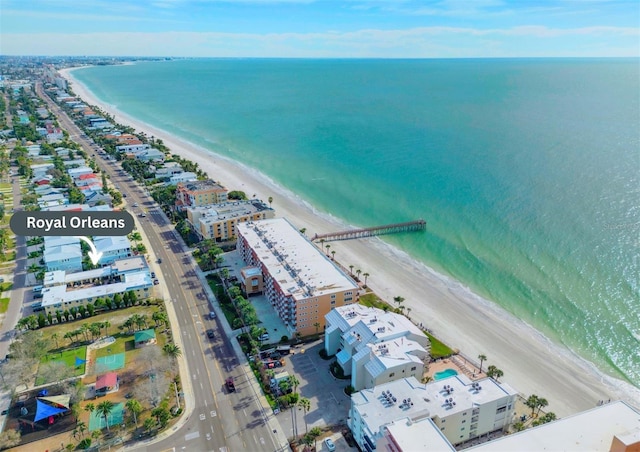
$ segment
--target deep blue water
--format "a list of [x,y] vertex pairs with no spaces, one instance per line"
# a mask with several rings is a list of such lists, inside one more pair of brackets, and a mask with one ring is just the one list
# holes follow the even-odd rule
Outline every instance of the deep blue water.
[[638,256],[640,249],[640,66],[637,59],[447,60],[222,60],[212,59],[86,68],[73,74],[99,98],[136,118],[255,168],[319,208],[353,225],[368,226],[425,218],[428,223],[427,233],[386,236],[385,240],[433,268],[462,282],[611,374],[640,387],[640,293]]

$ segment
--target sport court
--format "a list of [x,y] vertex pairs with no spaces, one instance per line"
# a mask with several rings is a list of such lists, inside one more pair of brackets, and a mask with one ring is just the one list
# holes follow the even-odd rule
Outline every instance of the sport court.
[[96,359],[95,369],[96,373],[102,373],[115,370],[121,369],[125,367],[125,353],[116,353],[118,354],[109,355],[97,358]]
[[[118,403],[113,406],[111,413],[107,416],[109,424],[109,428],[115,425],[121,425],[124,420],[124,403]],[[100,413],[96,410],[90,413],[89,424],[89,431],[100,430],[106,428],[105,417]]]

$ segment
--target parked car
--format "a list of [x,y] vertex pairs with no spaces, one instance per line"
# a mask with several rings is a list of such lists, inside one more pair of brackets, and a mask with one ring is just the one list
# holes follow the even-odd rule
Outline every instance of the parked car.
[[153,283],[154,285],[158,285],[159,284],[159,280],[158,279],[154,279]]
[[229,377],[228,379],[227,377],[225,384],[229,392],[235,392],[235,386],[234,382],[233,377]]
[[212,339],[215,338],[215,333],[213,329],[208,329],[206,332],[208,338]]
[[209,319],[215,319],[216,317],[216,313],[214,311],[210,311],[209,314]]
[[268,341],[270,337],[268,333],[263,333],[265,334],[262,334],[259,338],[260,341]]
[[335,444],[332,440],[331,438],[326,438],[324,441],[326,447],[328,451],[332,452],[336,450],[336,448]]

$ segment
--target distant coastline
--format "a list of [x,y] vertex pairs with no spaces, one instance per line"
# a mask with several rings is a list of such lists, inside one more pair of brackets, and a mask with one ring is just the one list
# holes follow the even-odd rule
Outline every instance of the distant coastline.
[[[412,317],[426,324],[447,342],[472,358],[479,352],[491,356],[490,360],[505,369],[505,380],[521,392],[545,394],[551,403],[551,409],[562,416],[594,406],[597,400],[615,397],[615,382],[612,378],[608,389],[599,381],[603,376],[581,358],[575,359],[569,351],[554,345],[541,334],[496,306],[478,297],[471,297],[464,287],[437,274],[423,265],[414,261],[405,254],[377,240],[368,240],[340,245],[340,262],[353,263],[371,273],[370,286],[388,300],[400,293],[406,296]],[[213,178],[233,189],[239,189],[264,199],[274,195],[274,206],[278,215],[286,217],[296,225],[318,232],[328,232],[347,226],[336,219],[326,215],[321,215],[296,195],[278,186],[259,172],[218,155],[211,159],[211,152],[129,116],[115,107],[103,103],[74,78],[70,68],[60,72],[73,83],[72,88],[85,101],[98,106],[116,117],[116,121],[163,139],[173,152],[198,163]],[[432,302],[429,306],[416,301],[425,298]],[[582,375],[584,381],[576,382],[573,375]],[[549,384],[550,379],[557,382],[557,389]],[[415,281],[415,274],[421,274],[421,281]]]

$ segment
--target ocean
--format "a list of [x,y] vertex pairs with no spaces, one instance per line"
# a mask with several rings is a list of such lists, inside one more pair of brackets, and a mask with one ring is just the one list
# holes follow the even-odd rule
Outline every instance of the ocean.
[[274,59],[199,59],[93,67],[75,71],[73,75],[101,100],[142,121],[256,169],[320,210],[358,228],[425,218],[427,232],[384,236],[383,240],[444,275],[456,279],[482,297],[492,301],[609,374],[640,388],[640,67],[637,59],[302,60]]

